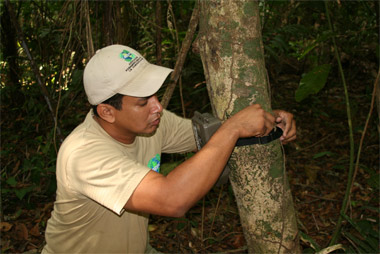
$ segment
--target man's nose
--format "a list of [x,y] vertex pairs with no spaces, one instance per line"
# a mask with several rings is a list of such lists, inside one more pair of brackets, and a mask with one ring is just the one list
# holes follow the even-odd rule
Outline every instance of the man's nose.
[[156,95],[155,95],[151,97],[152,103],[151,101],[152,105],[152,112],[155,113],[161,113],[163,109],[163,108]]

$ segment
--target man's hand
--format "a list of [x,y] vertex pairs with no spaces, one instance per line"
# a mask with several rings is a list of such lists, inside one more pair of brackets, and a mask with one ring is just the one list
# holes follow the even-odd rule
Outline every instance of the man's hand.
[[237,131],[238,138],[253,137],[260,137],[268,135],[274,127],[276,125],[275,118],[272,114],[266,111],[258,104],[254,104],[245,108],[234,115],[225,122],[222,126],[224,128],[226,127],[230,129],[231,132]]
[[280,138],[283,144],[287,144],[287,143],[296,139],[296,123],[292,113],[290,113],[282,110],[273,110],[274,114],[276,118],[275,120],[277,124],[277,126],[283,130],[283,134]]

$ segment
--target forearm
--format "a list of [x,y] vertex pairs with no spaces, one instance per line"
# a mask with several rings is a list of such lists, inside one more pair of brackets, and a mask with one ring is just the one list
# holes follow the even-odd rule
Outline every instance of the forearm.
[[217,180],[220,175],[232,152],[238,138],[237,132],[228,128],[227,126],[222,126],[212,137],[202,149],[192,157],[180,165],[167,176],[168,186],[172,187],[166,191],[176,194],[172,196],[174,202],[180,202],[184,210],[188,210],[192,206],[210,190]]

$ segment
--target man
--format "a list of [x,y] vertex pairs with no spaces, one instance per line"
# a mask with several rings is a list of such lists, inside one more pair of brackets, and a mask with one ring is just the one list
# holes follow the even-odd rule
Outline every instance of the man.
[[84,71],[84,85],[88,99],[93,108],[88,114],[84,122],[70,134],[60,148],[57,161],[57,193],[53,211],[46,230],[46,245],[42,253],[142,253],[148,250],[148,214],[176,217],[181,216],[210,190],[220,175],[239,137],[266,136],[277,123],[284,131],[282,139],[284,143],[295,139],[295,123],[291,114],[283,111],[276,111],[276,117],[265,111],[258,105],[253,105],[241,111],[225,121],[204,147],[192,157],[181,164],[165,177],[159,173],[160,156],[162,152],[167,153],[195,151],[196,147],[190,119],[185,120],[163,109],[155,94],[171,71],[171,69],[150,64],[136,51],[126,46],[112,45],[99,50],[90,60]]

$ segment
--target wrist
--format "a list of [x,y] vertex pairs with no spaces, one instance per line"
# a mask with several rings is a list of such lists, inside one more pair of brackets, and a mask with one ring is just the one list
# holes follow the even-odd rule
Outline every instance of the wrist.
[[224,132],[224,135],[232,138],[236,140],[238,140],[240,137],[240,133],[238,128],[239,127],[235,125],[234,122],[229,119],[222,124],[222,125],[219,130],[222,132]]

